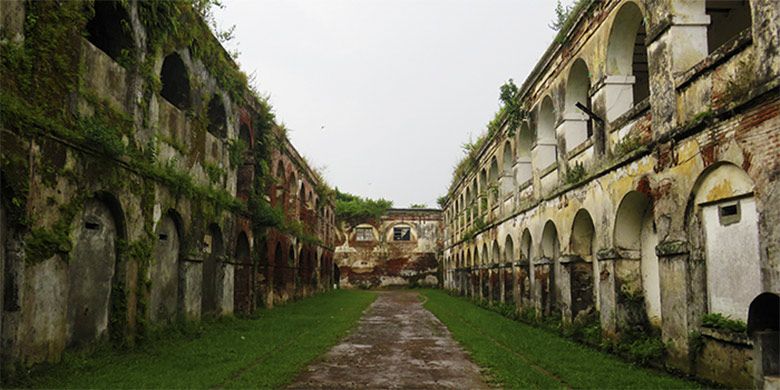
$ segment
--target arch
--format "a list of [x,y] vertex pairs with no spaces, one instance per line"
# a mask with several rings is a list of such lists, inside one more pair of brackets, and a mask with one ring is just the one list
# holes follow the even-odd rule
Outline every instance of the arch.
[[119,62],[122,66],[120,59],[124,56],[128,55],[129,51],[133,49],[134,43],[132,32],[130,28],[131,24],[129,16],[126,9],[122,6],[120,2],[110,1],[96,1],[94,4],[94,14],[87,24],[86,28],[88,40],[99,49],[105,53],[115,61]]
[[223,236],[220,228],[216,223],[210,224],[204,237],[204,248],[205,256],[202,264],[201,309],[203,315],[214,314],[218,311],[218,300],[217,293],[219,290],[218,285],[219,281],[217,276],[218,270],[218,263],[222,261],[225,253]]
[[504,173],[506,175],[512,172],[513,167],[514,163],[514,155],[512,145],[508,139],[504,144],[503,153],[502,157],[503,161],[502,170]]
[[704,171],[696,181],[692,195],[695,217],[688,216],[689,220],[698,221],[700,226],[689,227],[689,234],[695,235],[690,241],[701,243],[706,265],[706,280],[708,311],[731,316],[736,319],[747,320],[746,310],[753,298],[762,292],[760,284],[754,281],[761,280],[760,244],[758,222],[759,216],[753,192],[754,184],[749,175],[740,167],[730,163],[723,162],[714,164]]
[[613,238],[615,247],[623,252],[624,256],[641,259],[640,266],[643,291],[647,316],[651,323],[659,326],[662,320],[660,282],[658,259],[655,253],[655,247],[659,244],[654,220],[651,200],[643,193],[636,191],[631,191],[622,198],[616,214]]
[[517,171],[516,175],[517,183],[522,184],[532,180],[532,170],[531,149],[534,143],[533,136],[527,122],[523,122],[518,133],[518,137],[516,146],[517,154]]
[[71,250],[68,266],[67,331],[67,344],[72,346],[85,344],[104,338],[109,330],[110,303],[112,299],[124,299],[124,297],[112,296],[112,287],[115,282],[118,257],[118,241],[125,238],[122,211],[118,203],[113,196],[106,194],[99,194],[85,201],[80,217],[75,219],[73,229],[74,244]]
[[555,225],[552,220],[548,220],[545,225],[543,231],[541,245],[542,257],[546,258],[550,260],[554,260],[558,258],[559,252],[559,242],[557,230]]
[[538,118],[538,140],[553,141],[556,139],[555,130],[555,113],[553,101],[550,96],[546,96],[539,107]]
[[234,254],[235,258],[234,287],[234,307],[236,312],[244,314],[250,313],[252,308],[252,274],[253,266],[250,251],[250,244],[247,234],[241,230],[236,240]]
[[490,259],[491,263],[499,263],[501,259],[501,254],[498,242],[498,240],[494,240],[492,244]]
[[533,255],[532,251],[533,245],[532,237],[528,228],[525,228],[522,234],[521,243],[521,260],[524,262],[530,262]]
[[732,41],[740,35],[743,31],[751,29],[752,25],[751,9],[749,0],[706,0],[705,7],[706,13],[710,18],[710,23],[707,27],[707,42],[708,52],[711,53],[720,47]]
[[181,250],[181,235],[178,214],[171,210],[158,222],[155,233],[156,237],[153,253],[154,262],[151,271],[150,308],[149,312],[151,321],[167,323],[174,320],[177,315],[179,270],[179,257]]
[[486,264],[490,262],[489,256],[488,247],[487,243],[483,243],[481,255],[482,264]]
[[567,152],[591,138],[593,129],[591,121],[584,111],[577,107],[578,103],[590,110],[591,106],[591,101],[589,93],[591,87],[589,71],[587,65],[583,59],[577,59],[570,68],[567,80],[565,96],[565,101],[564,118],[566,122],[565,133]]
[[748,311],[747,331],[752,336],[755,332],[768,331],[772,331],[776,332],[780,331],[780,296],[774,293],[769,292],[765,292],[758,295],[750,304]]
[[504,257],[506,262],[514,262],[515,258],[514,245],[513,240],[510,234],[507,234],[505,239],[504,250]]
[[[607,50],[607,75],[629,76],[633,78],[626,79],[625,84],[631,84],[632,95],[625,93],[619,99],[630,98],[622,111],[624,112],[635,104],[649,97],[649,79],[647,55],[647,49],[645,45],[646,33],[643,12],[636,3],[628,1],[622,6],[617,13],[611,27]],[[622,112],[614,116],[619,116]]]
[[537,169],[543,170],[556,163],[557,145],[555,125],[556,117],[553,102],[550,96],[546,96],[539,107],[538,110],[536,150],[535,164]]
[[179,109],[184,110],[188,109],[190,105],[190,88],[187,68],[178,53],[174,52],[165,57],[161,70],[160,77],[162,88],[160,93],[162,97]]
[[253,143],[252,142],[252,132],[248,124],[242,122],[239,128],[239,140],[241,140],[247,147],[251,147]]
[[210,134],[223,139],[227,137],[227,114],[221,95],[214,93],[211,98],[208,105],[208,126],[207,128]]
[[594,245],[595,239],[595,230],[593,222],[589,212],[585,209],[580,209],[575,216],[572,226],[572,230],[570,240],[570,250],[583,259],[589,262],[593,260]]
[[499,168],[498,161],[495,154],[491,159],[490,167],[488,173],[489,197],[493,203],[492,206],[495,206],[498,200],[498,188]]

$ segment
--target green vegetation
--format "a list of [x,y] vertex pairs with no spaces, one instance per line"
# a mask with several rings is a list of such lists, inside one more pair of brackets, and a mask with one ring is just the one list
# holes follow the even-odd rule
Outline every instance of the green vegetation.
[[578,182],[583,179],[586,175],[586,171],[583,163],[579,162],[575,162],[569,169],[566,173],[564,178],[564,182],[568,184],[573,184]]
[[499,109],[495,114],[493,119],[488,123],[486,132],[481,134],[475,141],[470,140],[462,145],[464,155],[455,166],[448,194],[452,193],[460,181],[477,165],[478,161],[479,153],[489,140],[499,133],[502,128],[506,128],[509,135],[512,136],[519,127],[523,119],[526,115],[526,111],[521,107],[518,98],[519,90],[511,78],[500,87],[500,100],[501,104]]
[[408,207],[411,209],[424,209],[428,208],[427,204],[418,204],[414,203],[416,204],[412,204]]
[[471,355],[475,362],[486,369],[489,376],[499,385],[506,388],[554,388],[567,387],[590,388],[698,388],[697,384],[646,369],[636,367],[617,358],[589,348],[545,330],[536,328],[504,317],[500,314],[480,308],[466,300],[453,297],[440,290],[427,290],[423,292],[427,300],[424,306],[436,315],[449,329],[453,336]]
[[744,321],[733,319],[729,316],[718,313],[707,313],[702,318],[702,326],[710,328],[722,330],[739,333],[745,333],[747,330],[747,326]]
[[629,133],[616,143],[613,150],[613,154],[615,158],[620,158],[642,146],[642,143],[640,137],[633,134]]
[[549,25],[550,28],[558,32],[554,40],[556,43],[563,43],[563,39],[574,25],[576,18],[585,6],[594,0],[577,0],[572,4],[564,6],[560,0],[558,0],[556,4],[555,13],[555,18]]
[[336,205],[335,210],[337,219],[348,223],[354,226],[355,225],[363,222],[376,221],[392,207],[392,202],[384,199],[375,200],[361,197],[340,191],[336,188],[335,193]]
[[94,351],[73,352],[66,355],[61,363],[52,367],[41,367],[28,376],[7,384],[12,387],[61,388],[206,388],[219,387],[242,388],[278,388],[287,385],[307,363],[326,351],[339,340],[354,326],[364,310],[375,299],[373,292],[338,290],[270,310],[261,310],[251,318],[241,319],[228,317],[199,323],[182,323],[164,331],[152,332],[146,341],[133,349],[120,351],[104,348]]

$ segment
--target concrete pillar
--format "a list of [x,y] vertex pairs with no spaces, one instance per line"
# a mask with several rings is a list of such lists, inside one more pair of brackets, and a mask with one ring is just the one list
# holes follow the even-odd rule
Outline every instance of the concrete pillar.
[[573,318],[571,309],[572,305],[571,278],[571,265],[576,259],[571,256],[560,256],[556,265],[556,279],[555,277],[557,300],[560,312],[564,323],[571,323]]
[[613,121],[632,108],[634,104],[633,95],[633,85],[635,82],[635,76],[615,75],[610,75],[605,77],[596,84],[595,89],[594,99],[603,101],[605,110],[606,121],[609,122]]
[[517,161],[515,165],[516,179],[516,184],[520,185],[530,180],[532,180],[533,176],[532,163],[530,157],[518,157]]
[[576,113],[566,113],[562,122],[556,130],[559,137],[564,137],[566,148],[565,152],[567,153],[588,140],[588,121],[586,116]]
[[198,255],[194,255],[185,256],[179,264],[180,268],[180,277],[179,284],[181,291],[181,301],[179,305],[186,320],[198,320],[201,316],[201,297],[202,293],[201,284],[203,278],[202,273],[203,259]]
[[541,171],[548,167],[556,162],[556,154],[557,142],[553,139],[539,139],[531,152],[534,167],[538,170]]
[[701,313],[705,312],[704,267],[702,263],[690,260],[688,243],[683,241],[667,241],[659,243],[656,247],[656,254],[659,260],[659,267],[662,321],[662,339],[667,346],[668,358],[668,364],[675,368],[689,372],[689,332],[698,326]]

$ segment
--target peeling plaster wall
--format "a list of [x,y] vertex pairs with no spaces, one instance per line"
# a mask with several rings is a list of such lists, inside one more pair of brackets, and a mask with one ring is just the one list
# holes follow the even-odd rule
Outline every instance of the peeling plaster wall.
[[[743,387],[763,382],[763,378],[751,378],[754,364],[750,339],[726,335],[702,326],[703,315],[716,312],[746,321],[750,302],[761,292],[780,294],[779,202],[780,142],[780,72],[778,7],[775,1],[750,0],[752,27],[718,48],[707,48],[707,23],[704,1],[646,1],[608,0],[587,4],[573,28],[554,42],[521,88],[519,99],[528,112],[527,122],[514,132],[504,128],[481,150],[473,170],[465,175],[448,197],[444,210],[444,287],[477,299],[492,300],[490,274],[498,269],[511,272],[521,281],[529,273],[528,299],[515,300],[517,311],[534,310],[541,316],[559,315],[565,322],[574,318],[583,293],[593,300],[605,336],[612,337],[631,326],[644,326],[648,335],[660,333],[667,348],[667,365],[716,382]],[[539,118],[547,101],[552,101],[558,148],[554,166],[531,159],[531,182],[499,183],[512,196],[495,205],[487,192],[496,184],[481,176],[495,158],[505,161],[509,141],[515,170],[528,170],[528,149],[533,157],[543,152],[549,140],[528,138],[550,124]],[[645,21],[650,97],[644,102],[633,102],[627,92],[627,78],[619,79],[620,57],[609,48],[633,39],[628,25]],[[587,66],[592,110],[606,122],[593,121],[594,136],[574,146],[567,137],[577,129],[565,112],[570,70],[577,61]],[[585,209],[594,223],[593,261],[587,263],[572,244],[575,215]],[[724,227],[719,221],[718,205],[733,203],[740,196],[741,221]],[[510,257],[504,254],[508,234],[516,249],[526,229],[530,234],[529,260],[525,250]],[[561,255],[554,257],[542,242],[546,225],[554,225]],[[582,164],[585,174],[572,180],[566,174],[575,163]],[[703,349],[692,348],[690,335],[702,333]],[[627,10],[637,5],[640,19],[624,18]],[[578,273],[590,267],[590,283]],[[644,206],[623,207],[642,198]],[[499,245],[499,255],[487,249]]]
[[[436,286],[440,285],[439,262],[439,254],[441,239],[441,215],[439,210],[391,209],[377,222],[359,224],[355,226],[345,226],[339,233],[339,238],[342,244],[336,248],[336,263],[341,271],[339,285],[348,288],[359,287],[364,288],[402,286]],[[409,241],[395,241],[393,233],[395,227],[407,227],[411,228]],[[370,229],[373,238],[365,241],[358,240],[356,236],[356,229]]]

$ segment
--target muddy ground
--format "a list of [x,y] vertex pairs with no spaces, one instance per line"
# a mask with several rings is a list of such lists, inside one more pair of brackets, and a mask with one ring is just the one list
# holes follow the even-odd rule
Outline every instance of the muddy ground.
[[308,366],[289,387],[297,389],[324,388],[444,388],[476,389],[488,387],[481,377],[479,367],[474,364],[460,346],[454,341],[446,327],[431,313],[423,307],[417,293],[413,291],[381,291],[375,302],[369,307],[352,333],[323,356]]

